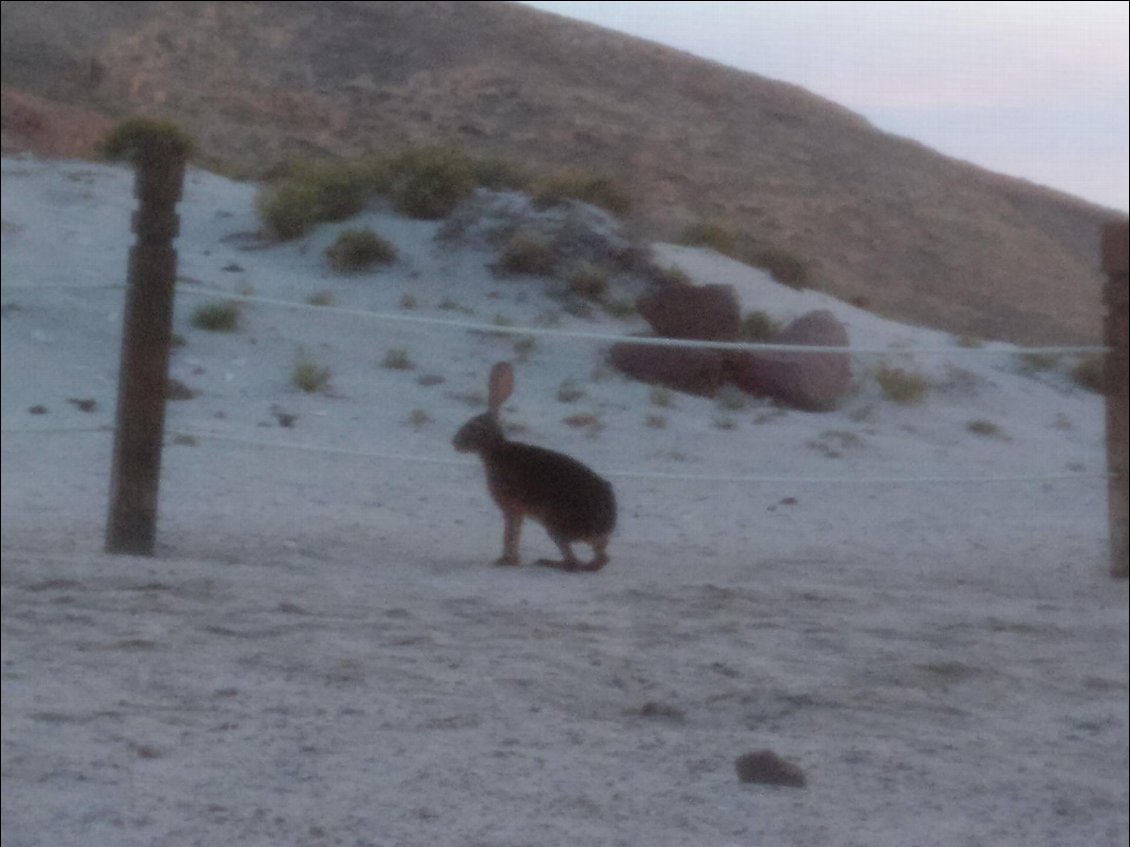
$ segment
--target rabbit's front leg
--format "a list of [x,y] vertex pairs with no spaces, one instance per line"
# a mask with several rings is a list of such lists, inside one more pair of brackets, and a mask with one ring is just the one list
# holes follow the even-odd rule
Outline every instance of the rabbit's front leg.
[[504,548],[502,556],[494,563],[501,566],[516,566],[520,564],[520,560],[518,552],[518,546],[523,518],[523,514],[520,510],[504,509]]

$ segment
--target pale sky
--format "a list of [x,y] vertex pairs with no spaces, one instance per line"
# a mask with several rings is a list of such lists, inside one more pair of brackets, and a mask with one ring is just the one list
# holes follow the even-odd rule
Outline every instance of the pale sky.
[[997,171],[1047,185],[1125,212],[1130,200],[1130,2],[539,2],[526,4],[655,41],[767,77],[797,84],[865,116],[878,128],[919,141],[939,151]]

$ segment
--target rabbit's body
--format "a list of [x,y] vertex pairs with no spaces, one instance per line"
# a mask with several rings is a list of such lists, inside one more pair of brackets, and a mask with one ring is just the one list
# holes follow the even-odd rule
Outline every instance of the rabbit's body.
[[[498,564],[519,565],[518,542],[522,521],[527,515],[542,524],[565,558],[559,562],[541,562],[569,570],[597,571],[609,561],[605,550],[616,523],[615,496],[611,485],[582,463],[566,455],[541,447],[507,440],[498,422],[497,410],[512,388],[512,375],[507,365],[502,372],[497,365],[491,379],[491,411],[472,419],[459,430],[453,442],[458,451],[479,453],[484,465],[490,494],[503,513],[505,522],[503,554]],[[586,565],[575,558],[570,545],[575,542],[587,543],[594,548],[594,558]]]

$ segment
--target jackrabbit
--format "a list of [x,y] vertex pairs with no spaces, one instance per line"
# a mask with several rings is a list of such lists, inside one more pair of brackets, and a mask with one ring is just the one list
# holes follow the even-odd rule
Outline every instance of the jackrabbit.
[[[503,432],[498,419],[499,410],[514,389],[514,371],[507,362],[499,362],[493,366],[489,380],[489,408],[487,412],[471,419],[460,428],[453,441],[456,451],[477,453],[483,461],[490,494],[504,514],[504,549],[496,565],[519,565],[518,544],[523,519],[528,516],[542,523],[564,556],[562,561],[538,560],[542,564],[568,571],[598,571],[609,561],[606,551],[616,520],[615,496],[611,485],[583,464],[563,454],[533,445],[509,441]],[[584,542],[593,548],[594,558],[585,564],[575,557],[570,545],[574,542]]]

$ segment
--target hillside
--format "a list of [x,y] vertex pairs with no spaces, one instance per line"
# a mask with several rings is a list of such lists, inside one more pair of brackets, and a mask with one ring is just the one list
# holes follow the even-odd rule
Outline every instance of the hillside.
[[1027,342],[1092,342],[1100,337],[1099,225],[1113,213],[1058,193],[948,159],[920,145],[879,132],[857,115],[793,86],[743,73],[657,45],[511,4],[482,2],[390,3],[340,2],[243,3],[5,2],[2,7],[5,150],[19,148],[22,136],[8,106],[19,91],[111,116],[141,113],[175,119],[198,137],[204,154],[255,174],[283,157],[324,153],[349,155],[422,143],[440,143],[504,155],[539,166],[583,163],[624,179],[637,199],[637,223],[654,237],[672,238],[689,222],[722,219],[751,234],[766,248],[788,251],[808,262],[819,287],[887,315],[960,333]]

